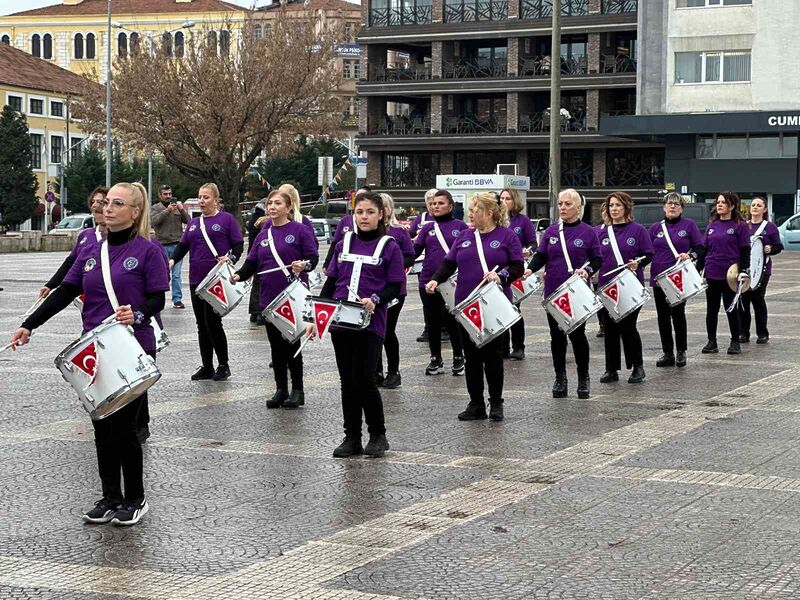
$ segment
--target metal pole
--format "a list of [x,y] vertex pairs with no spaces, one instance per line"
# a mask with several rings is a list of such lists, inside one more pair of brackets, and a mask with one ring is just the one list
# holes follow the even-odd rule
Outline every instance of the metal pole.
[[148,186],[147,184],[148,200],[152,206],[152,154],[149,154],[148,157]]
[[106,60],[106,156],[106,187],[111,187],[111,169],[112,151],[111,128],[111,104],[112,100],[111,83],[111,29],[112,31],[111,19],[112,13],[111,0],[108,0],[108,14],[107,37],[106,43],[107,47]]
[[561,57],[560,53],[561,37],[561,0],[552,0],[551,72],[550,116],[549,196],[551,221],[555,221],[558,216],[557,201],[561,183],[561,153],[560,124],[561,92],[560,88],[561,78]]

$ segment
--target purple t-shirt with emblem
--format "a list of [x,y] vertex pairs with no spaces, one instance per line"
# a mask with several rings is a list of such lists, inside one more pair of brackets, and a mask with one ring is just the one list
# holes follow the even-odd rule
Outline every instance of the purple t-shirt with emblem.
[[[549,296],[572,275],[567,266],[562,249],[559,236],[559,223],[553,223],[547,228],[536,251],[546,256],[547,260],[545,268],[544,295]],[[580,221],[575,224],[564,224],[564,235],[573,270],[579,269],[591,258],[601,255],[600,246],[596,232],[590,225]]]
[[709,223],[705,237],[706,255],[704,276],[710,280],[726,280],[728,270],[732,264],[739,263],[741,252],[744,248],[750,248],[750,231],[748,225],[745,221],[740,221],[738,224],[731,219],[727,220],[718,219]]
[[[316,232],[314,228],[311,220],[306,216],[302,215],[301,223],[310,229],[315,241],[318,248],[318,241],[316,237]],[[262,226],[262,230],[266,229],[272,226],[272,221],[269,217]]]
[[[133,239],[120,246],[108,246],[112,285],[121,306],[130,305],[134,312],[142,309],[147,294],[157,292],[165,292],[169,290],[169,271],[161,251],[151,241],[136,235]],[[102,246],[97,244],[81,253],[65,278],[63,282],[79,287],[85,295],[82,313],[84,332],[90,331],[115,312],[106,293],[102,273],[100,255]],[[146,352],[155,352],[155,336],[148,320],[139,325],[134,325],[134,335]]]
[[345,215],[340,219],[333,237],[331,243],[334,246],[343,240],[344,234],[350,231],[355,231],[355,219],[353,215]]
[[523,248],[537,245],[536,244],[536,233],[531,220],[527,215],[521,213],[509,218],[509,229],[513,231],[518,237]]
[[409,233],[411,238],[415,238],[424,223],[433,221],[433,216],[427,212],[422,212],[417,215],[412,222],[411,228]]
[[[275,249],[286,267],[288,272],[292,273],[290,265],[293,261],[302,260],[306,257],[317,255],[316,239],[307,226],[293,221],[290,221],[279,227],[271,226],[260,231],[248,253],[247,260],[256,262],[258,271],[268,270],[279,266],[274,257],[268,241],[271,230]],[[261,310],[267,307],[289,284],[287,277],[281,270],[256,276],[260,278],[260,288],[259,299]]]
[[[654,254],[650,269],[650,285],[656,287],[656,276],[676,264],[677,260],[671,250],[663,233],[660,221],[652,225],[649,232],[653,246]],[[687,253],[694,247],[702,244],[703,238],[696,224],[691,219],[681,218],[673,224],[665,220],[666,227],[671,240],[678,254]]]
[[[412,242],[408,231],[403,227],[399,225],[393,225],[388,228],[387,234],[393,237],[399,246],[403,257],[408,256],[414,256],[415,254]],[[407,297],[407,279],[404,275],[401,285],[401,289],[399,297]]]
[[459,219],[453,219],[439,223],[439,227],[448,249],[445,251],[436,235],[435,222],[426,222],[421,228],[414,242],[415,249],[422,249],[425,254],[421,271],[419,275],[419,288],[422,289],[431,279],[436,270],[462,231],[470,229],[468,225]]
[[[762,233],[762,241],[764,246],[770,245],[774,247],[781,244],[780,233],[776,225],[772,221],[767,221],[764,229]],[[763,223],[757,223],[757,224],[748,222],[749,231],[751,236],[755,235],[755,234]],[[766,257],[765,272],[766,275],[771,275],[772,271],[772,262],[769,256]]]
[[[212,255],[200,228],[200,217],[196,217],[190,221],[179,243],[188,245],[190,256],[189,277],[190,285],[198,285],[218,263],[217,257]],[[243,243],[243,237],[239,225],[234,216],[229,213],[221,211],[214,216],[205,218],[205,225],[207,234],[217,252],[217,256],[224,256],[231,250],[234,245]]]
[[[368,298],[383,291],[387,283],[402,283],[405,278],[402,255],[399,245],[392,238],[386,244],[382,252],[380,264],[374,266],[363,262],[357,292],[359,297]],[[339,242],[336,247],[331,261],[326,272],[326,276],[336,278],[336,286],[333,295],[334,300],[347,300],[350,281],[354,263],[339,260],[343,250],[343,242]],[[382,338],[386,335],[387,303],[380,303],[376,308],[366,329]],[[359,239],[354,233],[351,237],[350,254],[359,254],[372,256],[381,237],[367,241]],[[334,331],[338,328],[331,326]]]
[[89,228],[81,231],[76,238],[76,242],[71,251],[69,256],[76,260],[80,254],[82,252],[95,245],[99,245],[105,237],[100,235],[100,240],[97,239],[98,234],[96,228]]
[[[622,259],[626,262],[653,252],[652,242],[646,229],[638,223],[632,222],[624,224],[612,226]],[[604,226],[598,233],[603,261],[598,277],[598,285],[602,286],[615,277],[618,273],[608,276],[604,274],[619,266],[613,251],[609,237],[609,228]],[[644,268],[640,265],[636,272],[637,277],[641,283],[644,283]]]
[[[473,290],[477,287],[484,275],[478,252],[475,231],[473,230],[461,234],[446,256],[447,260],[455,262],[458,269],[458,274],[455,295],[455,304],[459,303],[466,299]],[[504,227],[497,227],[491,231],[480,236],[487,268],[490,272],[496,266],[498,271],[508,267],[512,261],[522,261],[522,246],[518,237],[512,230]],[[506,296],[512,300],[510,282],[502,287]]]

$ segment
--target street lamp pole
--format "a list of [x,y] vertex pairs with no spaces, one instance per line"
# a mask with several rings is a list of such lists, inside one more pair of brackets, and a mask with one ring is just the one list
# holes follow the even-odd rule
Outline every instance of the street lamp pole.
[[561,40],[561,0],[552,0],[552,26],[551,49],[550,129],[549,147],[550,151],[549,162],[549,196],[551,221],[555,221],[558,215],[557,203],[561,182],[561,117],[560,113],[561,103],[561,56],[560,52]]
[[111,0],[108,0],[108,22],[107,26],[106,55],[106,133],[106,187],[111,187],[111,171],[112,151],[111,128],[111,105],[112,101],[111,80],[112,76],[111,65],[111,49],[112,43],[111,39],[112,31],[112,24],[111,20],[112,12]]

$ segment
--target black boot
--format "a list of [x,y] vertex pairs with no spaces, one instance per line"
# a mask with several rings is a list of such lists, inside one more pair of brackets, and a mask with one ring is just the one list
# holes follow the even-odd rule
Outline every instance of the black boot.
[[218,365],[218,366],[212,378],[215,381],[224,381],[230,378],[231,374],[230,367],[226,364],[227,365]]
[[685,367],[687,363],[686,350],[678,350],[676,356],[675,363],[677,367]]
[[363,451],[364,455],[374,458],[378,458],[384,456],[385,452],[390,449],[390,446],[385,435],[371,436],[366,446]]
[[425,327],[422,333],[417,337],[416,341],[419,342],[423,343],[428,341],[429,339],[427,328],[428,327]]
[[276,391],[271,399],[266,401],[266,408],[271,409],[280,407],[284,405],[285,401],[289,398],[289,393],[285,390],[280,390],[280,389]]
[[676,362],[675,357],[672,353],[665,353],[657,360],[656,365],[658,367],[670,367],[675,366]]
[[579,373],[578,376],[578,380],[577,395],[579,399],[588,399],[590,396],[590,377],[588,372],[583,374]]
[[729,346],[727,350],[727,354],[732,355],[741,354],[741,350],[740,341],[732,339]]
[[192,381],[204,380],[208,380],[212,379],[214,375],[214,371],[213,367],[201,366],[191,377]]
[[490,406],[489,419],[493,421],[504,421],[504,412],[503,407],[504,401],[502,398],[498,400],[489,399]]
[[738,341],[741,343],[749,343],[750,341],[750,335],[748,334],[740,334],[738,337]]
[[631,374],[627,382],[633,384],[643,382],[645,378],[645,371],[642,364],[638,365],[635,365]]
[[487,419],[486,408],[484,402],[476,403],[470,401],[465,410],[458,415],[458,419],[463,421],[480,420]]
[[552,388],[552,392],[553,398],[563,398],[567,397],[568,391],[568,383],[567,376],[565,372],[560,372],[556,374],[556,378]]
[[716,353],[719,351],[716,339],[709,339],[706,345],[702,348],[701,352],[705,354]]
[[363,449],[360,437],[352,437],[346,436],[343,441],[333,452],[333,456],[339,458],[344,458],[363,454]]
[[524,347],[520,347],[522,348],[517,348],[512,350],[509,357],[511,360],[520,361],[525,359],[525,352]]
[[383,382],[383,388],[388,389],[395,389],[401,385],[401,375],[398,373],[389,373],[386,377]]
[[284,408],[294,409],[304,405],[304,390],[292,390],[292,391],[287,400],[285,400],[283,404]]
[[615,382],[619,380],[618,372],[615,370],[608,370],[601,376],[600,381],[602,383],[608,383]]

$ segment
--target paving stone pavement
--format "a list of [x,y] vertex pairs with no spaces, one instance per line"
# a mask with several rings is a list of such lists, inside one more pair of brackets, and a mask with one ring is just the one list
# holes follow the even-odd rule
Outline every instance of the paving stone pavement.
[[[769,291],[771,341],[768,346],[745,345],[741,356],[704,355],[704,300],[691,301],[689,366],[684,369],[655,369],[660,351],[653,305],[646,306],[640,318],[648,378],[644,385],[598,384],[603,368],[602,344],[591,323],[593,398],[576,400],[574,367],[570,366],[571,397],[553,401],[548,330],[537,301],[526,302],[527,360],[506,364],[506,422],[460,423],[454,418],[468,400],[462,376],[424,377],[428,349],[415,342],[422,320],[419,298],[412,292],[400,321],[403,387],[383,392],[391,451],[382,459],[335,460],[330,453],[342,437],[337,375],[329,342],[311,344],[305,353],[307,406],[299,410],[265,410],[264,401],[273,392],[265,332],[250,328],[242,308],[225,318],[234,376],[226,383],[188,381],[199,360],[192,311],[168,308],[162,317],[173,344],[157,358],[164,377],[151,390],[152,437],[145,446],[145,484],[152,511],[133,529],[83,525],[79,515],[99,497],[91,423],[53,365],[54,356],[79,335],[79,314],[71,307],[44,326],[21,352],[0,354],[0,375],[7,391],[0,403],[0,598],[117,599],[124,598],[353,600],[539,598],[800,598],[800,451],[795,443],[800,427],[800,332],[797,328],[800,255],[778,255]],[[0,256],[0,333],[7,337],[64,254],[53,253]],[[720,341],[727,325],[720,314]]]

